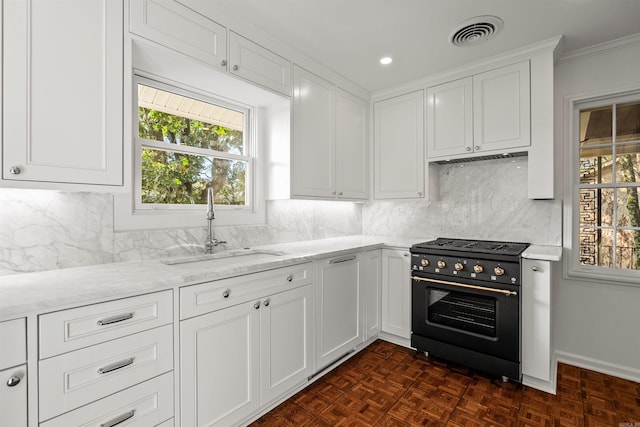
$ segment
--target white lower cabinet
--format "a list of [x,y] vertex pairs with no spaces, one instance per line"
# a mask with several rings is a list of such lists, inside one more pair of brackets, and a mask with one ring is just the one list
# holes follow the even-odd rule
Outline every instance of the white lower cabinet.
[[237,424],[258,410],[260,406],[272,401],[303,381],[312,373],[312,327],[312,290],[310,284],[268,296],[258,296],[251,301],[182,321],[180,326],[181,344],[181,426],[225,426]]
[[173,370],[173,328],[171,324],[162,327],[117,339],[40,361],[39,366],[39,408],[40,420],[43,421],[97,400],[156,376]]
[[360,284],[358,278],[358,259],[356,254],[322,260],[316,263],[315,284],[316,310],[316,371],[339,359],[352,350],[361,342],[360,315]]
[[[43,427],[94,426],[99,427],[115,426],[120,424],[133,427],[158,426],[170,421],[169,425],[173,425],[172,419],[173,415],[173,374],[170,372],[112,395],[91,404],[82,407],[41,424],[39,424]],[[10,422],[6,425],[14,426]]]
[[405,339],[410,339],[411,327],[411,290],[410,267],[410,254],[408,250],[392,249],[382,249],[382,256],[382,331]]
[[27,427],[28,423],[27,402],[27,387],[26,364],[0,371],[0,424],[4,426],[19,427]]
[[522,373],[524,378],[525,383],[528,377],[543,381],[550,382],[551,366],[551,265],[550,261],[523,259],[522,266],[523,275],[522,280]]
[[382,262],[380,249],[361,253],[358,255],[359,263],[359,279],[362,296],[362,340],[364,341],[377,335],[381,329],[381,264]]

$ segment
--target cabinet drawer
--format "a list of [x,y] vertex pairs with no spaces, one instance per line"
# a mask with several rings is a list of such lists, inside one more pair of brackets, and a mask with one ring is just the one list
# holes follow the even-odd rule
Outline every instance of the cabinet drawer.
[[165,326],[68,353],[41,361],[39,365],[39,389],[40,419],[43,421],[169,371],[173,369],[173,324]]
[[2,348],[0,351],[0,369],[3,369],[18,365],[26,362],[26,322],[24,318],[8,321],[0,322],[0,344]]
[[163,375],[117,393],[41,424],[40,427],[57,427],[80,426],[87,427],[114,426],[125,420],[128,427],[141,427],[162,425],[173,417],[173,374],[170,372]]
[[81,348],[167,324],[173,322],[172,290],[144,295],[75,308],[39,316],[39,343],[40,359],[46,358]]
[[184,319],[234,305],[245,302],[251,299],[309,284],[312,282],[312,263],[307,263],[289,267],[209,282],[191,286],[187,286],[180,289],[180,319]]

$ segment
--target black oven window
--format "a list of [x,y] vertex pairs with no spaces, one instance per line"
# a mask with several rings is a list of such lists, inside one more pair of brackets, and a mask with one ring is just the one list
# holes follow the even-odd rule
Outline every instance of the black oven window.
[[427,319],[429,323],[440,325],[489,337],[496,337],[496,298],[474,295],[462,292],[452,291],[445,291],[437,289],[427,288]]

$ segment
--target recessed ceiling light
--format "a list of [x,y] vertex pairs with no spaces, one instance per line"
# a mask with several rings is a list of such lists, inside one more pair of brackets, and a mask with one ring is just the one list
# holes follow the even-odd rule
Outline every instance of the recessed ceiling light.
[[387,56],[383,57],[379,60],[380,64],[384,65],[388,65],[388,64],[392,63],[393,59],[390,57]]

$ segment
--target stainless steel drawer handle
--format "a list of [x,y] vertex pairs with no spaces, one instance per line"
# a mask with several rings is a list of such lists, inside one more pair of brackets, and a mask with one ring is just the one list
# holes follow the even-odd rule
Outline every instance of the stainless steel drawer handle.
[[288,282],[292,282],[293,280],[293,275],[288,275],[286,279]]
[[21,379],[20,377],[16,376],[11,376],[6,383],[8,387],[14,387],[18,385],[20,383]]
[[108,365],[97,370],[98,374],[105,374],[125,367],[130,365],[134,363],[134,358],[129,358],[124,360]]
[[103,326],[120,322],[131,319],[134,317],[134,313],[125,313],[127,314],[118,315],[104,319],[98,320],[96,325]]
[[223,291],[222,295],[224,299],[229,298],[230,294],[231,291],[228,289],[224,291]]
[[356,259],[356,256],[354,255],[352,256],[350,256],[342,258],[337,258],[329,261],[329,264],[334,264],[351,261]]
[[135,415],[135,410],[130,411],[104,423],[100,424],[100,427],[113,427],[124,422],[125,421],[131,418]]

